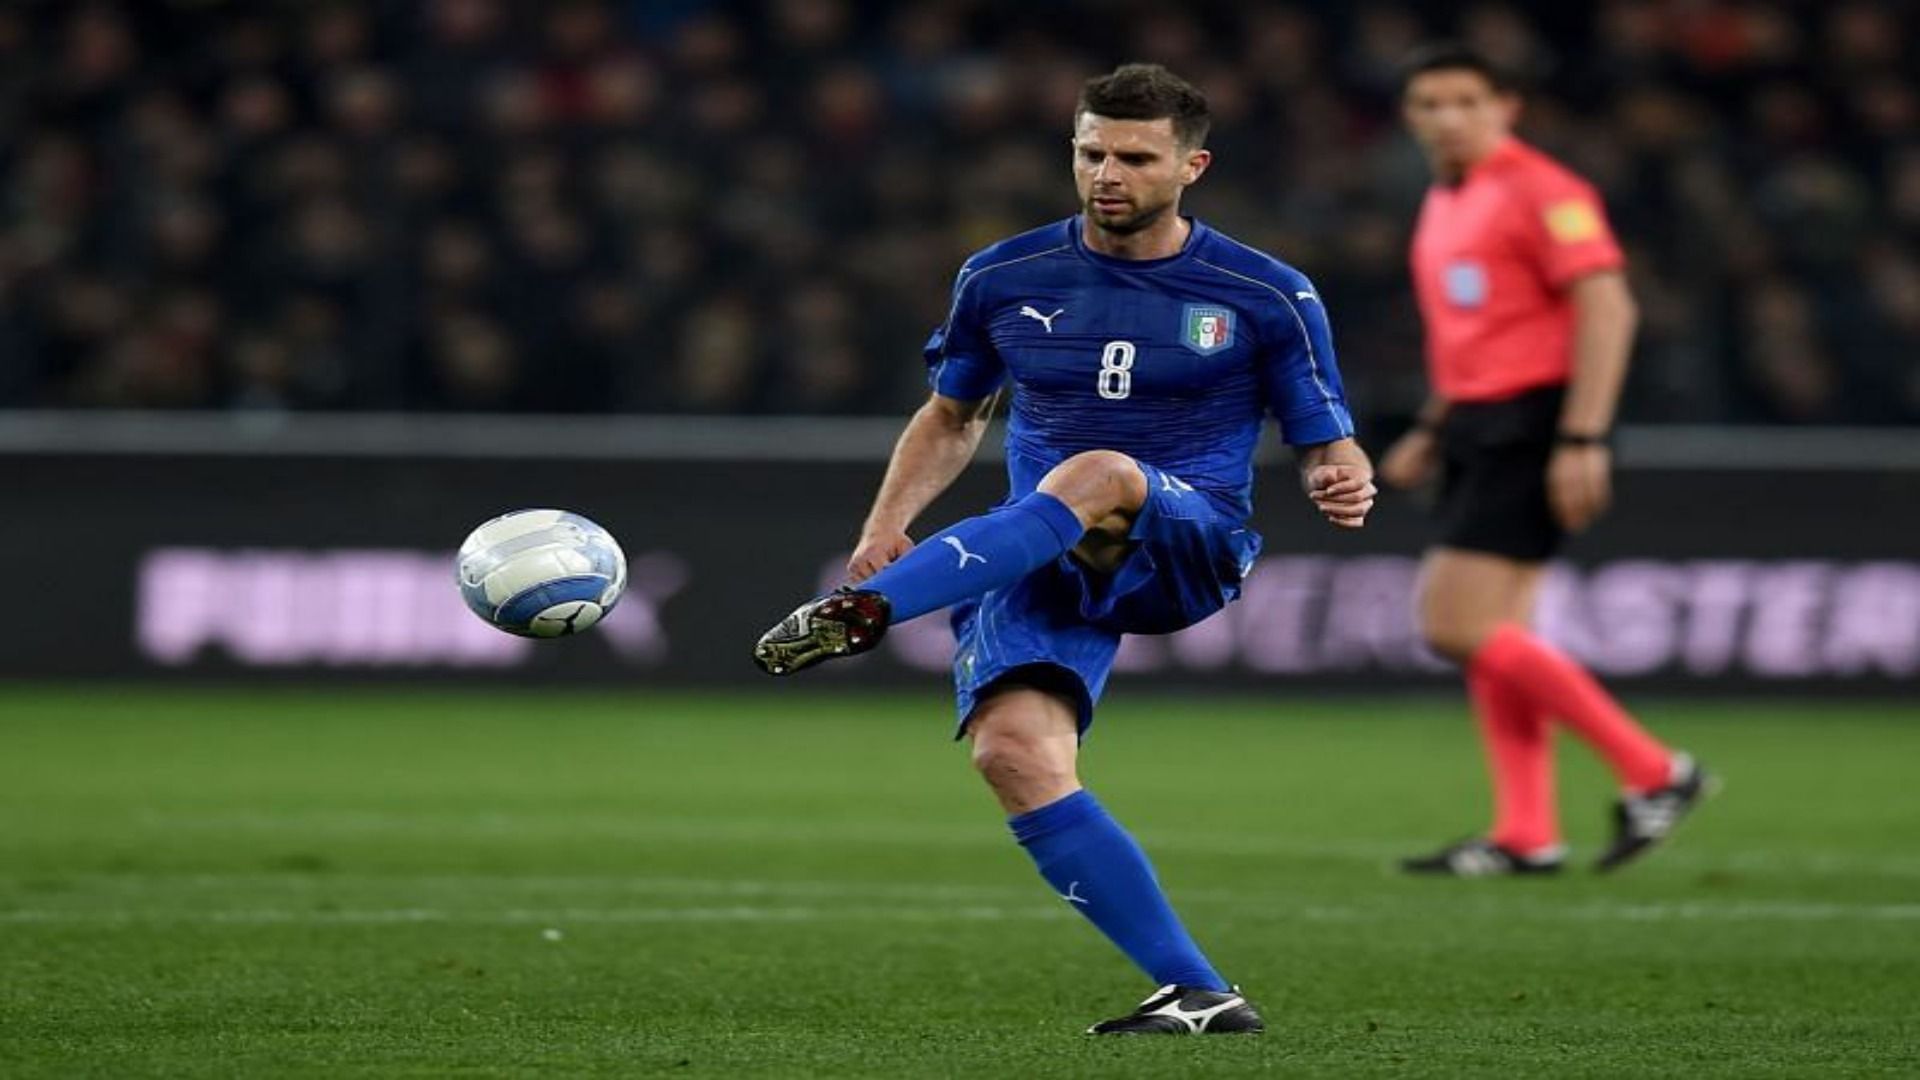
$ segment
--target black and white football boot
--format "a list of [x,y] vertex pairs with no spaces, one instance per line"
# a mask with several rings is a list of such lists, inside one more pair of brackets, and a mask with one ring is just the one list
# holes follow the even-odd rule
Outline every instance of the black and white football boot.
[[1564,867],[1565,848],[1558,845],[1541,852],[1526,854],[1496,844],[1489,839],[1476,837],[1456,843],[1429,855],[1406,858],[1399,865],[1406,873],[1464,877],[1488,877],[1556,874]]
[[1172,985],[1159,987],[1133,1013],[1096,1024],[1088,1029],[1088,1034],[1103,1035],[1160,1034],[1167,1035],[1236,1034],[1258,1034],[1264,1032],[1264,1023],[1255,1009],[1236,989],[1224,992]]
[[1637,858],[1668,837],[1698,804],[1718,789],[1718,778],[1710,775],[1688,754],[1677,752],[1674,756],[1673,780],[1666,786],[1644,794],[1624,796],[1613,805],[1614,836],[1611,843],[1594,864],[1598,872],[1612,871]]
[[891,619],[890,603],[883,594],[844,586],[827,595],[806,602],[760,637],[754,649],[754,662],[767,674],[778,676],[789,675],[829,659],[855,655],[871,650],[883,638]]

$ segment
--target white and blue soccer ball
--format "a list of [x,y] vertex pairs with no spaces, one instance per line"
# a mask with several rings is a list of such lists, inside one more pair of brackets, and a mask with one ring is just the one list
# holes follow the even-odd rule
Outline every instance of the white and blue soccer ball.
[[554,509],[529,509],[505,514],[483,523],[468,536],[457,555],[456,573],[463,600],[476,615],[502,631],[526,637],[551,638],[579,633],[595,625],[614,608],[626,584],[627,566],[621,547],[607,531],[581,515]]

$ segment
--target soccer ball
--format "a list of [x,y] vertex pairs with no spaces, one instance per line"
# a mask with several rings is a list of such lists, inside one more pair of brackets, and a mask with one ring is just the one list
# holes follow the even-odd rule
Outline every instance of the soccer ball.
[[456,573],[463,600],[476,615],[502,631],[526,637],[551,638],[579,633],[598,623],[616,604],[626,583],[626,562],[620,546],[607,531],[581,515],[554,509],[529,509],[505,514],[483,523],[468,536],[457,555]]

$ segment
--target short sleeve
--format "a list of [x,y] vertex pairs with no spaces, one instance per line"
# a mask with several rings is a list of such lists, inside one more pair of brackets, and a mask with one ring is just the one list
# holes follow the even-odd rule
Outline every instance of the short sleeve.
[[1264,321],[1259,366],[1266,406],[1279,423],[1283,441],[1294,446],[1323,444],[1352,436],[1355,432],[1337,362],[1328,316],[1317,290],[1303,276],[1276,295],[1277,310],[1270,310]]
[[963,266],[954,284],[953,299],[946,322],[932,333],[924,347],[924,358],[928,368],[930,386],[936,393],[959,400],[972,401],[990,397],[1005,379],[1005,367],[988,337],[979,302],[980,290],[974,286],[971,266]]
[[1589,273],[1621,269],[1625,258],[1610,226],[1602,201],[1592,186],[1572,175],[1556,169],[1532,174],[1524,184],[1524,196],[1531,219],[1529,230],[1535,260],[1549,284],[1558,289]]

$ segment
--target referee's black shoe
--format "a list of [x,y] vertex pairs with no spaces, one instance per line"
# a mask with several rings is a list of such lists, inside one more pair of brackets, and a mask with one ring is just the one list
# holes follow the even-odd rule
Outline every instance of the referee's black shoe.
[[1598,872],[1612,871],[1637,858],[1668,837],[1696,806],[1717,788],[1719,782],[1687,754],[1675,754],[1674,780],[1666,786],[1644,794],[1623,796],[1612,807],[1614,839],[1594,864]]
[[767,674],[778,676],[789,675],[826,660],[863,653],[873,648],[883,638],[891,619],[890,601],[879,592],[843,587],[800,606],[760,637],[754,649],[754,662]]
[[1429,855],[1408,858],[1401,861],[1400,868],[1407,873],[1459,877],[1489,877],[1557,874],[1564,866],[1564,851],[1557,846],[1547,852],[1527,855],[1500,845],[1486,838],[1476,837],[1456,843]]
[[1215,991],[1167,984],[1159,988],[1128,1015],[1098,1023],[1088,1029],[1088,1034],[1107,1035],[1155,1034],[1166,1035],[1237,1034],[1258,1034],[1264,1031],[1264,1023],[1254,1008],[1235,988],[1229,991]]

